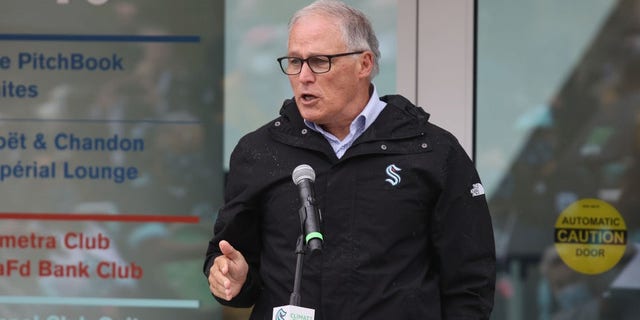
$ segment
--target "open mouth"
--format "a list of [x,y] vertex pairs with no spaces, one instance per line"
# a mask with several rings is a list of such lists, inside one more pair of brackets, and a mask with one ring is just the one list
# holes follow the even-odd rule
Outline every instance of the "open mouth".
[[311,101],[317,98],[316,96],[309,94],[302,94],[301,97],[302,100],[306,102]]

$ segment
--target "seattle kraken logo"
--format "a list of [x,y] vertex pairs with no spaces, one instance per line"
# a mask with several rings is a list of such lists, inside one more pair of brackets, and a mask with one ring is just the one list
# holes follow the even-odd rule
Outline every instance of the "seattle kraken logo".
[[280,320],[285,320],[286,314],[287,314],[285,310],[281,308],[277,312],[275,319]]
[[389,183],[393,186],[395,186],[399,184],[401,180],[401,178],[398,174],[398,172],[402,170],[394,164],[390,164],[386,169],[386,173],[389,178],[385,180],[385,181]]

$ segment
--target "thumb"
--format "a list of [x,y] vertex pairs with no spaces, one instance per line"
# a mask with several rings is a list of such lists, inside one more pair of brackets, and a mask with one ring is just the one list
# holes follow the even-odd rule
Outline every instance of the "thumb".
[[239,251],[236,250],[228,241],[224,240],[223,240],[219,242],[219,247],[221,251],[221,253],[231,261],[235,261],[242,257],[242,256]]

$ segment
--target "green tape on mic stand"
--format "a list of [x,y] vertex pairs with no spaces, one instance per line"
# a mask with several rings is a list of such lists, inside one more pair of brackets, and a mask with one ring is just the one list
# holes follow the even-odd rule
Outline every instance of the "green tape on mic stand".
[[312,239],[317,238],[321,240],[323,240],[323,235],[321,233],[317,232],[312,232],[308,234],[305,239],[306,243],[307,243]]

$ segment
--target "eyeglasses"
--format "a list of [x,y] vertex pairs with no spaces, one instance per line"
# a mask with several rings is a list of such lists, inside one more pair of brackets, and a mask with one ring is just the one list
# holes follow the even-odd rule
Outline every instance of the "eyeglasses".
[[305,59],[297,57],[288,57],[288,56],[277,58],[277,59],[283,72],[287,75],[296,75],[300,73],[305,62],[314,74],[320,74],[329,72],[331,68],[331,62],[333,58],[350,55],[359,54],[363,53],[365,51],[355,51],[351,52],[329,55],[319,55],[311,56]]

